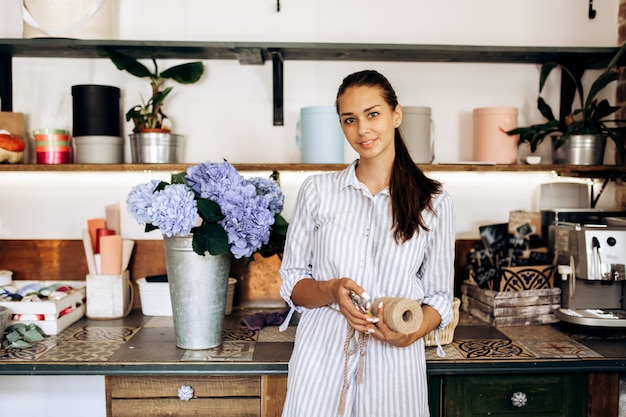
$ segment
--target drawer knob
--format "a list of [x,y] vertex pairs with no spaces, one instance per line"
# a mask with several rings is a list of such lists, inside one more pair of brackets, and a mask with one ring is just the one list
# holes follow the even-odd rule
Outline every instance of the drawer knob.
[[523,407],[526,405],[527,401],[527,397],[525,393],[521,392],[516,392],[512,395],[511,399],[513,406],[518,407]]
[[178,390],[178,396],[180,400],[184,401],[188,401],[193,398],[194,392],[193,388],[192,387],[187,385],[182,385]]

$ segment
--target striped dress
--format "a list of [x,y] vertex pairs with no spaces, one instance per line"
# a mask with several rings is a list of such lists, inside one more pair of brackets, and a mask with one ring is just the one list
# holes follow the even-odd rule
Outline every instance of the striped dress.
[[[421,339],[408,347],[398,348],[371,338],[360,352],[358,331],[349,345],[356,353],[347,356],[344,350],[348,328],[347,322],[336,305],[311,309],[295,306],[291,300],[291,292],[300,279],[328,280],[341,277],[350,277],[365,289],[373,299],[384,296],[414,298],[437,309],[442,318],[440,329],[452,320],[453,269],[455,228],[453,203],[445,191],[433,197],[434,215],[426,210],[423,215],[430,232],[420,231],[419,235],[399,246],[393,239],[390,196],[387,188],[374,196],[355,176],[356,161],[341,172],[314,175],[306,179],[300,189],[289,229],[281,269],[281,295],[291,307],[290,315],[283,325],[284,329],[294,311],[301,312],[288,372],[288,390],[282,417],[336,417],[343,410],[343,417],[428,417],[429,413],[424,343]],[[359,356],[364,352],[361,384],[357,382]],[[344,373],[344,359],[348,356],[347,374]],[[342,396],[344,379],[348,387]]]

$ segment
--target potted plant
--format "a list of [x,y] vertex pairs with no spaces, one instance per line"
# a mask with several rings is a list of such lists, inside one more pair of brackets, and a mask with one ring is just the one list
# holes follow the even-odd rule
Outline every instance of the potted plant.
[[99,55],[109,57],[119,70],[125,71],[140,78],[148,78],[151,86],[151,94],[148,100],[131,108],[125,115],[127,121],[132,121],[134,125],[133,132],[130,136],[133,162],[157,163],[162,162],[179,162],[182,146],[183,136],[171,133],[171,122],[163,110],[164,101],[174,87],[165,87],[165,82],[170,79],[182,84],[193,84],[201,78],[204,72],[204,64],[198,61],[176,65],[160,72],[156,59],[152,56],[153,70],[149,69],[134,57],[110,48],[99,48]]
[[[626,49],[626,43],[618,50],[602,73],[595,79],[586,95],[582,83],[582,73],[576,73],[566,66],[555,62],[544,63],[541,69],[539,86],[538,109],[547,122],[518,128],[508,131],[508,135],[519,135],[518,146],[525,142],[529,143],[531,151],[535,152],[539,144],[547,137],[552,137],[555,162],[585,165],[602,165],[604,156],[604,149],[608,137],[615,142],[618,159],[623,162],[626,155],[622,136],[626,131],[623,126],[626,120],[620,119],[610,119],[609,117],[618,111],[622,106],[612,106],[607,99],[598,100],[597,96],[607,86],[618,79],[622,70],[617,65]],[[580,107],[573,110],[561,119],[556,118],[551,108],[541,95],[547,80],[552,71],[555,67],[560,67],[562,71],[562,77],[568,76],[574,84],[579,99]],[[572,107],[574,95],[570,102],[560,104]],[[589,150],[590,155],[584,155],[583,149]]]
[[221,344],[227,289],[231,258],[253,260],[255,252],[266,257],[283,253],[288,223],[280,214],[284,206],[284,196],[277,182],[270,178],[256,177],[244,178],[228,161],[218,163],[205,162],[187,168],[186,172],[172,174],[170,182],[155,180],[134,186],[128,194],[126,201],[129,214],[141,224],[145,224],[145,231],[159,230],[163,235],[167,272],[172,306],[176,345],[185,349],[207,349]]

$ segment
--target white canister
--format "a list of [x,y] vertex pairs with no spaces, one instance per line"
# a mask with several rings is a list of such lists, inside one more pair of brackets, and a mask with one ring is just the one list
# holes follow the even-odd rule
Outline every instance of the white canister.
[[402,120],[399,129],[404,139],[412,159],[416,164],[428,164],[433,162],[434,158],[434,143],[432,133],[432,127],[431,108],[419,106],[402,106],[403,113]]
[[117,19],[114,17],[116,9],[115,4],[116,0],[22,0],[23,38],[54,37],[61,37],[83,39],[114,39],[114,25]]
[[518,136],[509,136],[506,132],[517,127],[517,121],[518,109],[513,107],[488,107],[486,108],[478,108],[473,110],[473,160],[479,162],[489,162],[505,164],[512,164],[517,162],[517,152]]

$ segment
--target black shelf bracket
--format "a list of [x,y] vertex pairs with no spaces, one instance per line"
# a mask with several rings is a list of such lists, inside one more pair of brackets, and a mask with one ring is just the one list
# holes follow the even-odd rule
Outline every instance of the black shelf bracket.
[[0,111],[4,111],[8,112],[12,111],[12,56],[0,55]]
[[282,50],[280,49],[269,48],[267,52],[271,55],[273,68],[273,126],[284,126],[284,101],[283,88],[284,82],[283,64],[284,62]]

